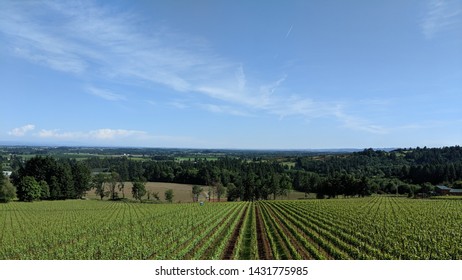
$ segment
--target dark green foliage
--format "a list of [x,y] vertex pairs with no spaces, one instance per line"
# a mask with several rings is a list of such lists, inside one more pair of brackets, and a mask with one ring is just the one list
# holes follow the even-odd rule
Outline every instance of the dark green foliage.
[[[228,193],[228,199],[235,196],[235,199],[248,200],[265,199],[275,192],[277,196],[283,193],[287,193],[287,190],[271,186],[271,178],[272,174],[278,174],[278,181],[283,180],[283,186],[289,189],[293,188],[291,174],[286,171],[280,164],[273,162],[254,161],[250,162],[243,159],[223,157],[213,161],[201,160],[176,162],[178,161],[155,161],[151,160],[141,161],[135,161],[120,157],[118,158],[92,158],[85,162],[92,168],[99,170],[121,172],[132,181],[144,180],[156,182],[166,182],[183,183],[195,185],[204,185],[209,186],[214,195],[218,198],[223,196]],[[238,187],[231,191],[231,197],[225,188],[229,183],[232,183]]]
[[109,181],[110,192],[110,196],[111,200],[115,200],[118,199],[118,193],[116,192],[116,188],[120,179],[120,177],[118,173],[113,171],[108,177]]
[[119,177],[120,181],[118,184],[118,190],[122,193],[123,197],[121,198],[125,199],[125,195],[124,191],[125,185],[124,181],[122,181],[121,177]]
[[192,188],[193,201],[196,202],[198,201],[199,197],[203,190],[203,188],[197,185],[193,185]]
[[432,184],[428,183],[425,183],[421,185],[419,190],[417,191],[420,193],[429,194],[434,191],[434,186]]
[[462,180],[459,180],[455,182],[454,181],[453,188],[458,189],[462,189]]
[[404,149],[399,149],[394,151],[388,152],[377,150],[367,149],[361,152],[343,155],[327,155],[315,158],[309,157],[301,157],[296,160],[296,169],[313,172],[325,176],[329,176],[335,173],[342,172],[358,175],[363,175],[371,178],[375,177],[396,178],[410,183],[417,184],[428,182],[435,184],[446,182],[453,182],[462,177],[462,148],[458,146],[453,147],[437,148],[427,149],[429,148]]
[[40,199],[42,190],[40,184],[36,181],[34,177],[28,176],[24,176],[20,181],[17,186],[17,195],[19,200],[22,201],[27,201],[29,202]]
[[[90,169],[83,163],[78,162],[74,160],[58,160],[49,156],[45,157],[37,156],[29,160],[12,175],[12,179],[15,186],[18,186],[23,178],[29,176],[34,178],[38,182],[42,182],[46,183],[48,187],[48,191],[44,190],[44,196],[40,197],[43,199],[60,199],[79,198],[83,196],[90,186]],[[42,187],[46,188],[44,183]]]
[[228,183],[227,188],[227,200],[230,201],[235,201],[239,199],[240,195],[240,190],[236,187],[234,183]]
[[216,185],[214,187],[216,196],[217,196],[218,201],[220,201],[222,196],[226,193],[226,188],[221,184],[223,183],[216,183]]
[[105,190],[105,185],[108,180],[108,176],[106,174],[102,173],[97,173],[92,179],[91,184],[91,188],[95,189],[95,193],[99,196],[100,196],[101,201],[105,196],[107,196],[109,192]]
[[[387,152],[378,150],[368,149],[361,152],[328,154],[288,158],[281,160],[269,158],[265,160],[261,157],[251,159],[224,157],[211,161],[197,159],[188,161],[159,160],[134,161],[123,157],[115,158],[93,158],[87,162],[92,167],[116,171],[133,180],[144,178],[149,181],[182,183],[211,186],[212,190],[218,196],[216,186],[227,186],[232,183],[232,187],[227,189],[227,200],[254,200],[274,198],[285,195],[292,189],[307,193],[314,192],[319,193],[319,197],[335,197],[339,195],[352,196],[366,196],[376,192],[381,193],[402,194],[413,193],[417,190],[406,186],[415,185],[420,185],[426,182],[434,184],[446,183],[450,185],[458,180],[462,180],[462,154],[460,146],[440,149],[404,149]],[[283,166],[282,161],[295,161],[295,167],[290,169]]]
[[40,190],[40,198],[43,200],[48,199],[50,196],[50,190],[48,185],[46,181],[43,180],[39,182]]
[[174,193],[172,189],[169,189],[165,191],[165,200],[170,203],[174,202],[173,201]]
[[[323,183],[317,189],[322,191],[320,197],[324,194],[334,197],[341,194],[350,195],[355,194],[355,188],[357,195],[366,195],[374,192],[396,194],[407,194],[412,195],[421,188],[425,193],[431,193],[429,185],[445,184],[450,185],[456,185],[457,180],[462,180],[462,148],[456,145],[455,147],[433,148],[400,149],[388,152],[369,149],[359,152],[342,155],[327,155],[314,157],[297,157],[295,169],[307,172],[314,172],[321,176]],[[352,183],[351,178],[339,178],[339,174],[347,174],[357,180],[365,181],[360,185]],[[294,181],[294,187],[299,190],[303,189],[298,174]],[[358,187],[366,188],[360,192],[356,191]],[[368,178],[367,182],[360,178]],[[426,183],[428,183],[425,187],[421,187]]]
[[133,198],[134,198],[141,201],[143,196],[146,194],[145,184],[144,182],[136,181],[137,182],[133,182],[132,192]]
[[10,201],[14,199],[16,196],[16,190],[14,186],[10,183],[9,179],[3,176],[3,173],[0,173],[0,201],[1,203],[5,203]]
[[70,161],[71,171],[73,179],[74,186],[74,190],[76,194],[76,196],[84,196],[86,192],[90,190],[91,172],[89,168],[84,163],[76,161]]
[[[432,148],[400,149],[392,151],[385,151],[369,149],[354,153],[344,152],[321,153],[311,154],[300,152],[281,151],[239,152],[233,156],[233,151],[220,152],[222,156],[214,156],[214,160],[207,160],[209,154],[218,151],[195,151],[199,156],[182,156],[183,151],[165,151],[155,150],[145,157],[144,150],[129,150],[143,155],[142,160],[132,160],[129,156],[107,157],[90,157],[83,161],[45,157],[35,157],[24,163],[12,155],[10,166],[16,168],[11,178],[16,186],[24,176],[33,176],[37,182],[45,181],[49,189],[49,196],[42,195],[42,199],[54,199],[79,198],[92,186],[101,198],[108,196],[112,199],[117,199],[120,191],[124,195],[124,181],[148,181],[182,183],[205,186],[217,198],[223,196],[225,189],[228,200],[256,200],[283,197],[293,189],[307,194],[315,192],[321,197],[354,196],[366,196],[374,193],[407,194],[413,195],[429,189],[425,182],[433,185],[442,184],[456,188],[462,186],[462,147],[456,147]],[[95,178],[90,186],[90,170],[110,176],[106,178]],[[116,149],[100,151],[104,154],[120,152]],[[175,160],[177,152],[183,160]],[[194,200],[198,195],[193,193]]]

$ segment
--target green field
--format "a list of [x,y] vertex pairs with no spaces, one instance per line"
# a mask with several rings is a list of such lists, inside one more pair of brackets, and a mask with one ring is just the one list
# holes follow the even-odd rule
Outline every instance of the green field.
[[201,206],[197,203],[165,204],[130,203],[90,200],[49,201],[27,203],[14,202],[0,205],[0,259],[462,259],[462,200],[421,200],[398,197],[377,197],[345,199],[208,203]]

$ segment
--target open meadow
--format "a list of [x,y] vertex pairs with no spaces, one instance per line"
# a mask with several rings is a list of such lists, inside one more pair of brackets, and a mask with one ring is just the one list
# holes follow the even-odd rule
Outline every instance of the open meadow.
[[[159,182],[147,182],[145,185],[146,191],[150,193],[149,201],[153,202],[157,201],[153,194],[157,194],[159,198],[159,202],[166,202],[164,194],[166,190],[172,189],[174,194],[173,202],[178,203],[193,202],[192,187],[194,185],[188,184],[183,184]],[[276,197],[279,199],[286,199],[290,200],[297,199],[302,199],[306,198],[305,193],[297,191],[292,191],[285,195],[280,195]],[[133,184],[130,182],[124,182],[124,190],[117,193],[120,198],[124,197],[130,199],[134,198],[133,197],[131,192]],[[199,198],[200,201],[208,201],[209,186],[200,186],[203,190]],[[94,190],[89,190],[85,196],[86,198],[91,199],[100,199],[100,197],[96,194]],[[316,194],[309,194],[307,198],[314,198]],[[226,201],[226,196],[221,197],[220,201]],[[216,195],[212,194],[212,199],[217,201]],[[147,195],[145,195],[143,199],[147,199]]]
[[113,259],[117,260],[140,259],[373,259],[462,259],[462,221],[462,200],[435,200],[409,199],[401,197],[376,196],[367,198],[312,200],[204,203],[183,203],[161,204],[84,200],[48,201],[28,203],[14,202],[0,205],[0,259]]
[[[174,193],[173,202],[177,203],[188,202],[193,202],[192,191],[192,185],[188,184],[165,183],[159,182],[147,182],[145,185],[146,191],[150,193],[150,200],[153,201],[157,200],[152,195],[157,193],[160,202],[165,202],[165,198],[164,194],[167,189],[172,189]],[[120,198],[124,197],[127,198],[132,199],[132,193],[131,193],[133,185],[131,182],[124,182],[124,190],[117,193]],[[99,197],[94,190],[89,190],[85,196],[86,198],[93,199],[99,199]],[[203,187],[204,191],[208,191],[206,187]],[[147,199],[147,195],[143,198]]]

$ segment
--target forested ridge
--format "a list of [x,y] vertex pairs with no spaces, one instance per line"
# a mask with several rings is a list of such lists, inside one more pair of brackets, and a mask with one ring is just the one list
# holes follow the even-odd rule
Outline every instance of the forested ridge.
[[225,187],[228,200],[248,200],[271,199],[285,194],[291,190],[296,190],[308,193],[316,193],[318,198],[345,196],[365,196],[377,193],[407,194],[413,196],[418,193],[431,194],[435,185],[442,184],[456,188],[462,188],[462,148],[458,146],[439,148],[413,148],[388,151],[368,149],[359,152],[347,153],[320,153],[300,156],[293,152],[286,154],[281,152],[268,154],[261,153],[258,157],[232,156],[224,154],[211,160],[199,157],[179,161],[165,154],[161,157],[154,154],[141,160],[134,160],[127,156],[109,157],[90,157],[80,160],[53,157],[45,155],[36,156],[22,163],[18,163],[10,179],[18,190],[19,197],[25,183],[33,178],[37,185],[41,185],[43,196],[37,195],[42,199],[55,199],[78,198],[95,186],[94,174],[103,173],[112,174],[113,178],[107,180],[128,181],[147,181],[181,183],[219,187]]
[[444,183],[442,182],[451,183],[460,179],[462,175],[462,148],[458,146],[454,147],[447,147],[438,149],[434,148],[399,149],[390,152],[378,151],[367,149],[363,151],[341,156],[326,156],[321,159],[315,160],[312,158],[298,158],[296,162],[297,169],[301,169],[326,175],[331,175],[337,172],[344,172],[356,175],[362,175],[370,177],[378,177],[397,178],[409,183],[413,183],[418,184],[428,182],[433,184]]

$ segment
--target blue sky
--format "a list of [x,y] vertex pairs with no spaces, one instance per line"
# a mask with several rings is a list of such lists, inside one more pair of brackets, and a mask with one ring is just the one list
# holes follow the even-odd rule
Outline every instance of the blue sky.
[[462,144],[462,1],[455,0],[363,1],[238,1],[196,0],[152,1],[0,1],[0,87],[2,106],[0,117],[0,141],[70,145],[217,148],[284,149],[443,146]]

